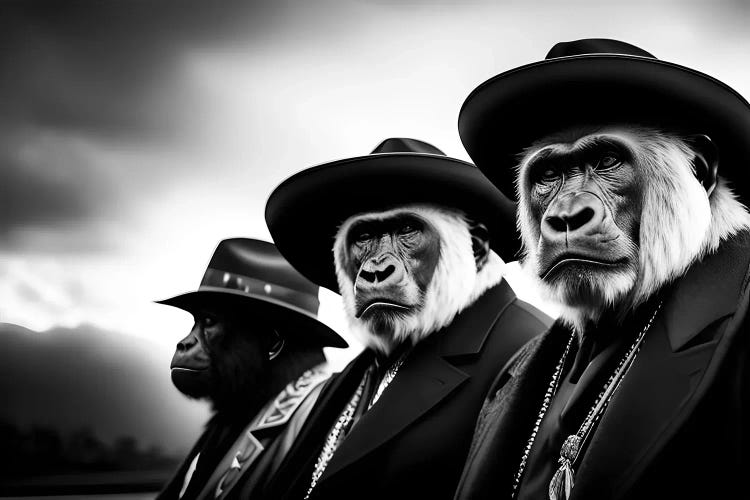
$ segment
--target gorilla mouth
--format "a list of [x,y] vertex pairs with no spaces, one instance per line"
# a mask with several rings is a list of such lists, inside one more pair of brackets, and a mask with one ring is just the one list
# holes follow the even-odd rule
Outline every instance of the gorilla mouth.
[[362,304],[357,312],[355,317],[358,318],[382,308],[389,309],[393,309],[399,311],[408,311],[410,307],[404,304],[381,298],[376,298],[372,300]]
[[624,258],[610,261],[581,256],[564,255],[554,261],[545,272],[541,273],[541,278],[545,280],[568,265],[575,264],[592,265],[604,267],[616,267],[625,263],[628,259]]
[[181,366],[173,366],[170,371],[174,374],[181,374],[198,373],[206,371],[209,367],[197,368],[193,368]]

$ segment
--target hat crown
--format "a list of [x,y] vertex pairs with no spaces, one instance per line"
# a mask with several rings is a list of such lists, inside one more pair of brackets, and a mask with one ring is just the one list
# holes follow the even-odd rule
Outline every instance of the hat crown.
[[651,58],[656,59],[654,55],[634,45],[618,40],[593,38],[591,39],[583,39],[566,42],[559,42],[549,51],[545,59],[551,59],[574,56],[602,54],[618,54]]
[[425,154],[445,156],[445,153],[436,147],[423,141],[409,138],[388,138],[383,141],[373,150],[371,154],[396,153],[406,153]]
[[282,256],[274,244],[259,240],[244,238],[235,238],[221,241],[214,252],[201,282],[201,287],[216,287],[243,292],[253,295],[259,294],[287,302],[291,305],[304,309],[313,314],[317,313],[319,303],[317,298],[319,287],[300,274]]
[[209,263],[208,268],[241,275],[278,285],[305,293],[317,295],[318,286],[306,279],[298,272],[283,258],[274,244],[259,240],[244,238],[225,239],[219,243]]

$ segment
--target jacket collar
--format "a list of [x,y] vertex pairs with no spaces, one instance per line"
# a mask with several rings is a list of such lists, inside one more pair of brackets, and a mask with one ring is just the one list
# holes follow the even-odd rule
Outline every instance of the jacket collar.
[[[468,379],[469,375],[452,364],[447,358],[477,354],[481,352],[488,334],[497,319],[515,296],[505,280],[488,290],[470,306],[460,313],[449,326],[433,334],[415,346],[404,362],[397,375],[378,401],[360,420],[336,451],[320,480],[321,483],[393,438],[411,423],[429,411]],[[362,371],[351,371],[351,376]]]
[[298,379],[289,383],[273,400],[269,401],[266,405],[253,420],[247,430],[249,432],[285,425],[312,390],[329,378],[330,373],[326,364],[322,364],[304,372]]
[[738,300],[745,283],[750,251],[750,232],[742,232],[724,243],[717,253],[708,257],[691,268],[686,275],[675,284],[675,288],[664,305],[663,319],[672,350],[679,351],[710,324],[720,318],[734,313],[738,305]]
[[221,484],[224,498],[238,483],[239,476],[225,483],[224,475],[232,468],[240,469],[241,474],[246,474],[261,455],[268,444],[268,439],[261,438],[262,434],[252,434],[263,429],[284,427],[302,403],[313,390],[328,379],[330,375],[327,364],[323,363],[306,371],[295,380],[291,381],[275,398],[271,399],[239,434],[217,462],[207,481],[192,483],[191,480],[199,453],[198,453],[185,476],[183,491],[192,492],[194,497],[200,490],[199,498],[213,498],[217,485]]
[[[596,497],[620,498],[636,482],[647,466],[676,433],[707,391],[727,349],[726,345],[732,338],[732,328],[721,331],[711,328],[712,324],[735,313],[741,300],[747,300],[747,274],[750,261],[750,237],[745,232],[726,242],[719,251],[695,265],[673,287],[644,342],[636,359],[604,414],[578,467],[573,499]],[[699,334],[704,331],[709,334],[705,340]]]
[[[514,292],[504,278],[500,283],[489,289],[466,309],[457,315],[449,326],[440,331],[432,334],[440,339],[440,354],[444,357],[475,355],[481,353],[484,344],[494,324],[516,297]],[[462,335],[450,335],[454,331],[460,331]]]

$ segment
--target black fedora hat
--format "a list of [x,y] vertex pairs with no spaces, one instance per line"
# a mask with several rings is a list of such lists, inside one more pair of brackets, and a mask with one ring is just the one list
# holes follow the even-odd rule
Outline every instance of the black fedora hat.
[[483,83],[468,96],[459,114],[459,132],[464,146],[475,163],[507,196],[515,197],[514,178],[518,155],[537,139],[566,127],[589,124],[630,123],[659,127],[687,134],[707,134],[718,146],[720,157],[719,174],[728,179],[745,203],[750,202],[750,185],[745,164],[750,158],[750,106],[744,98],[727,85],[705,74],[683,66],[657,59],[645,50],[621,41],[604,39],[586,39],[555,44],[544,60],[504,72]]
[[197,291],[188,292],[156,303],[177,307],[192,313],[208,306],[227,308],[240,312],[250,307],[261,309],[288,327],[289,340],[302,343],[336,347],[348,347],[347,343],[334,331],[318,320],[317,315],[319,304],[318,293],[319,287],[303,277],[284,259],[272,243],[246,238],[235,238],[221,241],[214,253]]
[[407,204],[426,203],[457,209],[488,226],[492,247],[504,260],[512,260],[519,247],[519,243],[515,228],[515,204],[504,196],[470,163],[449,157],[432,145],[414,139],[392,138],[384,141],[368,155],[334,161],[304,170],[283,181],[271,194],[266,206],[266,221],[274,241],[282,254],[291,264],[312,281],[334,291],[338,290],[332,253],[332,248],[338,227],[350,216],[368,211],[383,210]]

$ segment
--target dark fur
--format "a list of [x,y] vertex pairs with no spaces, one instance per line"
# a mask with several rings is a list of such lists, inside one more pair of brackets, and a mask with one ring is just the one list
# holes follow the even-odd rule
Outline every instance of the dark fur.
[[[273,360],[269,360],[268,353],[277,338],[272,332],[272,326],[258,323],[256,316],[255,324],[227,316],[216,316],[224,322],[224,330],[221,335],[207,341],[210,360],[208,394],[193,396],[210,400],[215,413],[232,420],[246,420],[254,415],[289,383],[297,378],[305,371],[326,361],[321,347],[300,345],[287,338],[280,354]],[[284,337],[283,327],[275,329]]]

